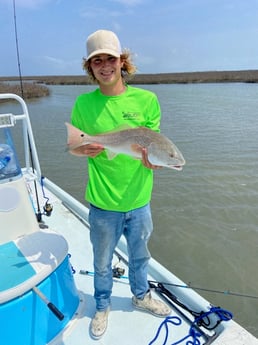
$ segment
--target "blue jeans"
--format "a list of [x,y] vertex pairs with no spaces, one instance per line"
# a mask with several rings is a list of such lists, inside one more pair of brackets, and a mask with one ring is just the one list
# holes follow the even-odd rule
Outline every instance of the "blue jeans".
[[93,246],[94,262],[94,285],[95,291],[94,295],[96,302],[96,310],[101,311],[106,310],[110,304],[110,299],[112,291],[113,282],[112,261],[114,251],[121,236],[124,235],[127,241],[127,245],[129,264],[129,280],[132,294],[139,298],[143,298],[149,288],[147,277],[148,263],[150,256],[147,244],[153,229],[150,206],[148,203],[146,206],[127,212],[119,212],[102,210],[92,205],[90,207],[89,219],[90,227],[90,238]]

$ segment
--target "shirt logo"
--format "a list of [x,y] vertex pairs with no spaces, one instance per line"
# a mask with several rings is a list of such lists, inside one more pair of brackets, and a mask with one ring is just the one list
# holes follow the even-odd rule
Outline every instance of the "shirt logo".
[[132,120],[139,119],[140,117],[140,113],[134,112],[123,112],[122,114],[124,120]]

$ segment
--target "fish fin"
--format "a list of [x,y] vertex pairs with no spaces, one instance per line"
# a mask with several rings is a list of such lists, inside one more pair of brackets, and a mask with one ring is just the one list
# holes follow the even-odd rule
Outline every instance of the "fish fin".
[[[101,135],[103,135],[115,133],[125,130],[131,129],[134,127],[132,127],[127,124],[122,124],[113,129],[108,131],[102,132]],[[97,133],[96,137],[98,135]]]
[[131,150],[138,155],[140,154],[141,157],[142,153],[143,146],[142,146],[138,144],[134,143],[135,144],[131,144]]
[[107,158],[110,160],[114,159],[116,156],[118,154],[110,150],[106,149]]
[[116,132],[124,130],[132,129],[133,127],[127,124],[122,124],[118,126],[114,129],[114,132]]

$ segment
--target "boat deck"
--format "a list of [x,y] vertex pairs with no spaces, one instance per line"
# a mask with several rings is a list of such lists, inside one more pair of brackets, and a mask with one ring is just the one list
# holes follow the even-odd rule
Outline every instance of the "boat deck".
[[[123,260],[119,260],[120,253],[126,259],[126,246],[123,238],[117,249],[118,256],[114,255],[114,264],[125,269],[124,278],[114,278],[111,309],[107,331],[101,339],[97,341],[91,338],[89,334],[89,327],[91,319],[95,312],[95,302],[93,296],[93,265],[92,250],[89,237],[89,231],[86,219],[73,212],[51,193],[46,192],[53,207],[53,214],[49,217],[44,217],[44,223],[53,230],[63,235],[68,240],[71,265],[75,271],[74,276],[77,288],[80,292],[81,301],[80,306],[73,320],[68,325],[62,334],[52,341],[49,345],[59,345],[104,344],[108,345],[113,344],[150,344],[164,319],[156,317],[133,308],[131,301],[132,296],[127,278],[127,267]],[[258,345],[258,340],[233,321],[221,322],[216,332],[203,330],[205,336],[198,337],[199,344],[236,345]],[[180,326],[168,324],[167,344],[185,344],[194,338],[189,337],[180,343],[178,342],[188,335],[190,327],[189,320],[185,320],[177,309],[173,307],[171,317],[177,317],[173,321],[178,324],[179,317],[182,322]],[[184,283],[151,258],[149,280],[169,281],[178,284]],[[179,293],[181,297],[185,294],[194,306],[196,296],[196,305],[207,308],[208,302],[190,289],[175,288]],[[165,327],[162,327],[159,337],[153,344],[163,344],[166,336]],[[90,272],[90,274],[80,274],[81,270]],[[49,180],[46,186],[54,187]],[[153,291],[154,298],[160,298]],[[184,312],[187,318],[192,318]]]

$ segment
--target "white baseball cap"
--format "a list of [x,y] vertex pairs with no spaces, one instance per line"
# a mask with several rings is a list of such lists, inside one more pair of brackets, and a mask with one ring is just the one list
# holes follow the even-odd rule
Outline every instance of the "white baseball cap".
[[118,57],[122,54],[120,42],[117,36],[114,32],[106,30],[99,30],[88,36],[87,43],[86,42],[87,48],[87,60],[88,60],[95,55],[102,54],[108,54],[113,56]]

